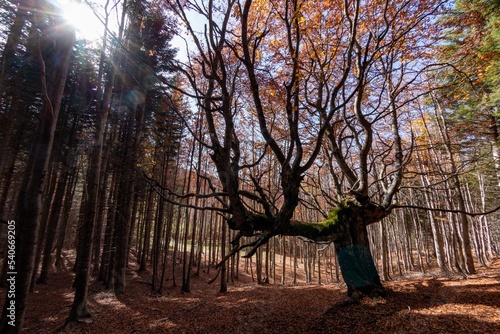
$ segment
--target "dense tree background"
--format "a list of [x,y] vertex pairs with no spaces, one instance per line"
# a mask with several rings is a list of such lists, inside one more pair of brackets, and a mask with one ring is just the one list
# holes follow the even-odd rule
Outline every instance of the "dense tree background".
[[[17,332],[22,326],[25,302],[35,284],[51,284],[51,273],[62,269],[66,258],[74,258],[74,299],[67,323],[92,316],[87,304],[89,280],[97,280],[116,294],[126,293],[126,270],[136,260],[138,271],[149,273],[151,292],[161,294],[167,283],[190,292],[190,278],[204,271],[220,278],[221,292],[245,269],[258,283],[295,284],[299,270],[309,283],[347,282],[349,294],[383,292],[383,281],[415,271],[440,270],[468,275],[498,255],[500,179],[499,63],[500,3],[486,0],[460,1],[328,1],[321,8],[305,1],[208,1],[205,7],[194,1],[109,1],[92,5],[103,21],[101,40],[82,39],[52,1],[4,1],[0,1],[0,220],[1,285],[6,285],[8,251],[7,222],[16,221],[16,256],[18,287],[16,328],[8,325],[5,299],[1,332]],[[282,263],[282,273],[275,272],[278,257]]]

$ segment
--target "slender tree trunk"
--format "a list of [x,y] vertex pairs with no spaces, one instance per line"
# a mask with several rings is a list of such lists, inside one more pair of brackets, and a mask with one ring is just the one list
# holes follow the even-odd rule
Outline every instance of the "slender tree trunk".
[[[77,251],[77,261],[76,274],[74,284],[75,290],[75,294],[72,306],[68,317],[66,323],[77,321],[81,318],[91,316],[87,306],[87,299],[89,278],[91,267],[92,246],[95,222],[98,210],[99,198],[99,188],[101,173],[103,143],[106,126],[116,73],[112,70],[107,79],[102,98],[97,102],[99,103],[97,117],[96,129],[94,134],[93,145],[88,168],[86,181],[87,189],[87,197],[84,204],[82,223],[78,234],[79,236]],[[105,30],[103,47],[101,49],[101,57],[99,73],[99,83],[102,78],[104,66],[104,58],[106,43],[107,30]],[[121,40],[123,30],[125,10],[124,9],[119,32],[119,40]],[[127,0],[123,4],[123,8],[126,8]],[[100,85],[97,92],[101,91]]]
[[[168,257],[170,248],[170,244],[172,237],[172,233],[174,217],[176,213],[177,224],[181,223],[180,222],[180,210],[174,210],[173,204],[169,204],[168,219],[166,228],[165,239],[164,256],[162,272],[159,290],[158,291],[162,294],[163,283],[164,283],[167,266]],[[176,180],[178,175],[179,167],[179,155],[175,165],[175,169],[172,180]],[[175,277],[175,257],[173,257],[173,277],[173,281]],[[164,168],[164,180],[165,182],[168,174],[168,168]],[[169,153],[166,160],[167,166],[169,166],[169,161],[168,157],[170,154],[170,147],[169,149]]]
[[[53,175],[47,181],[48,185],[45,185],[47,189],[42,192],[46,195],[42,202],[43,208],[41,211],[41,222],[38,233],[37,247],[36,247],[34,267],[30,287],[30,292],[33,292],[40,263],[42,256],[42,251],[44,246],[47,229],[48,221],[48,216],[50,211],[54,211],[55,208],[50,209],[53,202],[54,189],[57,182],[57,177]],[[55,172],[49,173],[50,174],[56,174]]]
[[[34,145],[27,164],[18,199],[16,219],[16,267],[11,269],[17,271],[17,275],[8,275],[7,279],[12,278],[16,283],[16,293],[14,299],[7,294],[3,309],[0,327],[0,333],[16,333],[21,331],[25,315],[27,298],[34,266],[36,243],[40,219],[42,192],[50,158],[56,125],[72,50],[75,42],[75,32],[67,28],[52,34],[52,42],[55,47],[50,62],[56,63],[57,67],[50,81],[50,87],[46,86],[48,82],[45,71],[45,61],[42,57],[42,50],[40,44],[38,44],[38,56],[42,70],[42,88],[44,96],[44,100],[36,133]],[[15,304],[15,319],[9,317],[11,313],[8,308]],[[38,40],[34,45],[42,41]]]
[[[184,292],[190,292],[190,280],[191,262],[192,252],[187,252],[188,244],[188,238],[190,230],[191,212],[190,208],[186,208],[185,213],[185,219],[183,251],[183,266],[182,283],[181,290]],[[193,164],[196,147],[195,143],[193,141],[189,155],[189,160],[188,164],[189,166],[187,178],[187,188],[185,188],[185,192],[190,192],[191,186],[192,174],[194,170],[194,166]],[[198,211],[194,211],[193,216],[193,225],[196,224],[197,212]],[[199,192],[199,175],[196,182],[196,191]],[[190,242],[194,242],[194,235],[193,235]],[[194,226],[192,233],[194,234],[195,226]]]
[[263,250],[259,249],[256,254],[255,263],[255,270],[257,282],[258,284],[262,284],[263,283],[262,276],[262,251]]
[[496,172],[497,180],[497,184],[500,189],[500,129],[500,122],[498,114],[498,107],[495,107],[494,112],[490,116],[490,136],[489,136],[492,147],[492,156]]
[[282,248],[281,246],[282,256],[282,267],[281,280],[281,284],[283,285],[285,284],[286,276],[286,238],[287,237],[283,236],[281,238]]
[[445,118],[440,106],[436,101],[435,113],[438,120],[438,127],[446,149],[451,169],[451,181],[454,192],[454,197],[458,204],[460,223],[459,225],[461,238],[465,259],[465,270],[467,274],[474,274],[475,270],[471,246],[469,231],[469,223],[467,215],[465,214],[466,208],[460,180],[458,175],[459,173],[455,159],[455,156],[451,146],[451,140],[449,135]]
[[[163,286],[163,280],[166,270],[167,258],[170,241],[170,233],[172,224],[172,220],[168,221],[167,232],[168,235],[165,240],[165,250],[163,253],[164,259],[162,263],[164,265],[160,276],[159,265],[162,259],[161,244],[163,237],[164,224],[165,220],[165,201],[160,197],[157,207],[153,240],[152,255],[153,278],[152,281],[152,291],[156,290],[161,293]],[[161,173],[161,185],[166,186],[167,176],[169,172],[169,164],[171,152],[171,147],[169,146],[166,152],[163,153],[162,162],[160,169]],[[173,266],[173,280],[175,286],[175,253],[174,251]],[[180,223],[180,210],[177,211],[177,227]],[[178,167],[176,165],[175,175],[177,175]],[[158,290],[156,287],[158,282],[159,284]],[[160,282],[157,281],[159,277]],[[172,210],[171,213],[173,215]]]
[[[480,217],[481,228],[484,229],[484,232],[487,251],[487,259],[491,259],[494,255],[490,230],[489,225],[489,220],[487,215],[485,215]],[[480,191],[482,210],[486,212],[486,194],[484,182],[484,177],[480,174],[478,174],[478,179]]]
[[[220,221],[222,230],[221,241],[221,258],[224,258],[226,255],[226,244],[227,240],[226,236],[227,232],[227,225],[224,221]],[[226,264],[225,261],[222,265],[221,270],[221,283],[219,291],[222,293],[228,292],[227,291],[226,268]],[[221,218],[218,219],[221,220]]]
[[[114,279],[114,290],[116,294],[120,294],[124,292],[127,260],[129,247],[128,243],[129,237],[129,232],[131,227],[132,211],[133,191],[135,183],[135,178],[134,163],[136,160],[137,142],[134,138],[132,130],[134,126],[137,106],[132,106],[130,118],[125,130],[124,139],[125,147],[122,164],[123,169],[119,179],[119,188],[117,202],[117,210],[114,233],[115,247],[115,258],[113,271]],[[137,124],[137,131],[142,131],[140,124]]]
[[66,234],[67,227],[72,206],[73,198],[78,179],[77,174],[78,167],[75,162],[75,165],[71,167],[71,177],[67,188],[66,189],[64,197],[64,207],[63,207],[61,220],[62,224],[59,229],[56,241],[55,267],[62,268],[63,266],[62,250],[64,245]]
[[111,264],[112,250],[112,240],[114,225],[114,219],[116,212],[115,208],[116,204],[117,182],[115,182],[116,177],[116,173],[113,173],[111,184],[112,188],[108,197],[106,222],[104,230],[104,234],[103,247],[99,270],[98,281],[102,281],[105,287],[108,289],[110,288],[112,282],[109,272],[109,268]]
[[149,253],[150,242],[151,234],[151,225],[153,217],[154,209],[153,199],[154,197],[154,190],[151,188],[148,193],[148,197],[146,207],[146,212],[144,232],[142,248],[140,255],[140,265],[137,272],[142,272],[146,270],[147,264],[147,257]]
[[[47,283],[47,281],[49,270],[52,264],[52,253],[56,239],[61,214],[67,206],[65,202],[70,200],[70,196],[64,196],[68,193],[67,189],[71,184],[71,179],[77,177],[72,174],[77,170],[74,167],[76,162],[73,154],[69,150],[71,149],[65,149],[63,155],[60,175],[58,179],[51,211],[48,220],[47,234],[45,242],[41,272],[37,282],[42,284]],[[79,117],[75,117],[72,123],[71,129],[68,134],[69,138],[68,142],[66,143],[68,148],[73,148],[77,140],[76,131],[79,121]]]
[[89,317],[90,313],[87,308],[87,299],[91,257],[94,229],[98,206],[99,181],[101,172],[101,155],[106,121],[108,109],[106,108],[100,112],[94,139],[94,143],[86,178],[87,187],[86,198],[83,204],[84,206],[82,222],[79,229],[78,237],[76,273],[74,285],[75,289],[75,295],[72,307],[67,322],[76,321],[83,317]]
[[37,283],[46,283],[48,275],[49,269],[52,263],[52,258],[51,254],[59,220],[60,213],[63,206],[64,195],[67,185],[69,177],[68,173],[64,173],[59,179],[54,198],[54,204],[49,217],[48,221],[47,234],[44,247],[44,252],[41,271]]
[[[19,3],[15,18],[2,53],[0,72],[0,107],[5,109],[5,113],[0,113],[0,122],[2,125],[0,133],[0,141],[5,144],[0,146],[0,219],[6,220],[6,205],[10,194],[15,202],[15,195],[10,191],[16,167],[16,164],[21,147],[23,136],[25,136],[25,123],[23,119],[26,102],[21,97],[26,87],[22,84],[27,71],[27,64],[32,62],[27,59],[33,58],[32,52],[27,52],[24,57],[23,65],[17,74],[10,71],[15,68],[14,64],[16,59],[16,49],[19,45],[22,31],[26,21],[26,7]],[[6,277],[8,270],[8,261],[3,261],[0,276],[0,287],[4,287],[6,283]],[[6,255],[8,248],[7,237],[4,245],[2,244]],[[16,205],[11,205],[12,208],[7,213],[10,217],[13,214],[12,209]],[[31,30],[30,34],[34,34],[34,30]]]
[[388,281],[391,279],[389,274],[388,251],[387,238],[386,229],[383,221],[379,223],[380,228],[381,250],[382,273],[382,278],[383,276],[384,281]]
[[[110,161],[111,149],[115,146],[117,137],[118,127],[113,127],[113,130],[107,143],[104,151],[102,155],[101,170],[98,194],[99,203],[97,209],[93,238],[92,267],[92,275],[99,275],[100,271],[99,265],[101,256],[102,256],[101,249],[103,247],[102,234],[110,208],[108,205],[109,201],[108,199],[111,195],[113,186],[110,186],[108,192],[108,186],[110,178],[113,175],[110,171],[111,164]],[[106,130],[105,128],[104,138],[106,138]]]
[[[205,232],[204,225],[205,227],[206,214],[204,210],[201,214],[200,221],[200,225],[198,233],[198,247],[196,257],[197,255],[197,269],[195,273],[195,275],[199,277],[201,268],[202,256],[203,250],[205,246],[204,240],[203,236]],[[237,254],[236,275],[237,276],[238,276],[239,270],[239,254]],[[207,205],[206,201],[203,201],[203,205],[205,206]],[[207,190],[206,188],[205,186],[205,190]]]
[[298,267],[297,258],[297,241],[295,237],[293,239],[293,278],[293,285],[296,285],[297,283],[297,265]]
[[[436,256],[437,263],[440,269],[444,271],[446,270],[445,264],[444,253],[444,243],[442,234],[437,222],[436,221],[432,212],[428,212],[428,215],[433,235],[434,248]],[[430,196],[427,192],[423,192],[426,199],[427,204],[430,208],[434,208],[434,201],[431,200]],[[422,175],[422,180],[425,185],[426,183],[424,177]]]

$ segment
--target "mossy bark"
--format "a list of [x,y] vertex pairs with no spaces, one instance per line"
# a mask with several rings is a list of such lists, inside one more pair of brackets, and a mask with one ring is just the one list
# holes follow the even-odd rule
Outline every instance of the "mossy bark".
[[287,234],[301,236],[317,242],[330,241],[334,243],[337,259],[345,282],[348,288],[348,296],[355,298],[363,295],[374,296],[379,296],[384,294],[384,289],[382,285],[370,251],[368,235],[366,226],[374,220],[378,218],[377,212],[371,208],[367,210],[364,206],[356,204],[355,202],[344,202],[332,210],[325,221],[314,223],[308,223],[293,221],[290,224],[290,228]]
[[343,278],[348,288],[348,296],[355,298],[363,295],[367,295],[371,297],[381,296],[385,294],[385,290],[380,280],[369,246],[369,242],[366,224],[361,215],[349,207],[349,214],[344,214],[345,233],[334,241],[336,254]]
[[[282,234],[290,236],[300,236],[316,242],[334,242],[337,259],[345,282],[348,288],[348,296],[358,298],[364,294],[372,297],[385,295],[385,291],[381,282],[370,251],[367,226],[380,220],[390,213],[368,201],[361,203],[355,200],[346,200],[333,209],[324,221],[312,223],[292,220],[287,228]],[[248,218],[247,223],[252,225],[252,230],[267,231],[271,230],[273,226],[273,220],[264,215],[252,214]]]

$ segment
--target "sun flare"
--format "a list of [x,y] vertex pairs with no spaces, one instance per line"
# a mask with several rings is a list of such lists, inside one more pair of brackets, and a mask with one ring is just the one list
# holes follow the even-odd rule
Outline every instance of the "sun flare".
[[66,21],[74,27],[80,36],[88,40],[97,40],[101,38],[104,28],[102,23],[91,8],[87,5],[74,0],[60,0],[60,4],[63,15]]

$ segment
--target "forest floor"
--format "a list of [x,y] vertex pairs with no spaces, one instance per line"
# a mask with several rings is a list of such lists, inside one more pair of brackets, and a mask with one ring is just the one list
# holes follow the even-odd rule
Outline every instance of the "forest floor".
[[[241,279],[233,285],[229,284],[227,293],[218,293],[220,279],[212,285],[207,285],[208,275],[192,278],[191,293],[182,293],[179,286],[173,288],[170,280],[162,295],[150,293],[150,285],[145,283],[151,278],[149,273],[139,275],[133,270],[129,270],[126,293],[118,297],[108,291],[103,290],[97,282],[92,282],[89,297],[89,305],[93,316],[89,321],[62,328],[72,303],[73,293],[71,289],[72,275],[69,271],[53,273],[48,285],[37,285],[29,300],[24,332],[29,333],[234,333],[472,333],[500,333],[500,258],[496,258],[487,268],[479,267],[478,273],[467,278],[452,276],[446,278],[434,272],[384,283],[389,292],[385,299],[363,299],[357,304],[346,305],[345,288],[342,284],[316,285],[258,285],[252,282],[251,277],[240,273]],[[5,289],[0,289],[0,296],[5,294]]]

